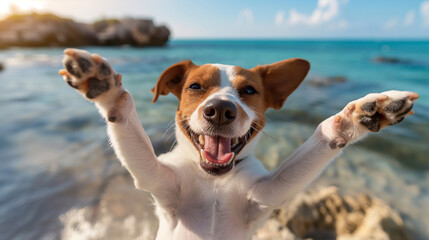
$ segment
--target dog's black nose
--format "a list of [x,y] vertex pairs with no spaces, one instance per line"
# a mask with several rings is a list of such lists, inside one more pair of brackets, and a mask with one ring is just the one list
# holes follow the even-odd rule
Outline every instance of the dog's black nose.
[[208,101],[204,107],[203,111],[203,115],[206,120],[212,123],[221,125],[225,125],[230,123],[233,122],[236,117],[237,113],[237,111],[235,105],[231,102],[223,100],[217,99],[213,99]]

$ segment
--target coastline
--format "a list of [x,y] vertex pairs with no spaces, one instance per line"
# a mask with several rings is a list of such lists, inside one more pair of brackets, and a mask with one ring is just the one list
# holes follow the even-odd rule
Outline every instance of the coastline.
[[151,19],[137,19],[133,18],[111,19],[102,19],[90,24],[83,23],[48,13],[41,14],[37,13],[30,13],[28,14],[17,14],[8,16],[0,21],[0,49],[4,48],[19,47],[38,47],[61,46],[65,47],[104,46],[114,46],[129,45],[137,47],[159,46],[163,46],[167,43],[170,36],[170,30],[165,26],[156,26]]

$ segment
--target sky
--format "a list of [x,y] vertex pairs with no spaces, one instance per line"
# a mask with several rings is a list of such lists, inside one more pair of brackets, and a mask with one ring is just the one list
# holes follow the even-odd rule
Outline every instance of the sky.
[[84,22],[90,22],[101,18],[124,17],[152,18],[156,24],[164,24],[172,31],[172,39],[205,38],[296,38],[324,39],[328,38],[353,39],[358,38],[369,39],[420,38],[429,39],[429,0],[286,0],[249,0],[245,1],[223,0],[206,1],[201,0],[79,0],[0,0],[0,18],[10,12],[11,6],[23,12],[29,11],[50,12]]

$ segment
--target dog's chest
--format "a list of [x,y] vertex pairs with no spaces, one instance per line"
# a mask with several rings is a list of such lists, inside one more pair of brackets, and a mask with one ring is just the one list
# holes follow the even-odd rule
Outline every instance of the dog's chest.
[[[180,196],[177,200],[177,211],[174,211],[174,214],[168,213],[168,217],[173,220],[169,222],[174,224],[175,233],[184,231],[193,233],[204,239],[215,239],[213,236],[220,237],[226,234],[231,237],[231,231],[235,232],[234,234],[246,234],[249,227],[255,219],[255,215],[251,216],[255,211],[254,207],[247,200],[245,191],[242,187],[234,186],[232,182],[231,185],[224,185],[219,183],[207,182],[203,181],[190,181],[183,185],[182,191]],[[240,235],[238,239],[244,239]]]
[[240,217],[248,206],[246,203],[246,194],[233,185],[227,186],[222,184],[210,182],[202,183],[194,182],[192,188],[182,193],[180,207],[180,213],[179,215],[185,218],[200,219],[200,221],[207,221],[208,224],[214,226],[221,225],[224,223],[228,223],[233,222],[237,224],[240,222],[244,223]]

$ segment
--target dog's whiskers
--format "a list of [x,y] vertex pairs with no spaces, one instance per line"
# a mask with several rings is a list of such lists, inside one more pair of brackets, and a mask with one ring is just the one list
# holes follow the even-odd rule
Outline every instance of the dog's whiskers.
[[[168,128],[166,130],[163,134],[161,138],[163,138],[170,129],[175,126],[174,121],[176,119],[173,119],[167,124]],[[168,126],[169,125],[171,124],[171,126]]]
[[274,139],[278,139],[276,138],[269,133],[267,129],[266,129],[260,124],[256,122],[253,122],[253,124],[254,124],[261,129],[256,129],[253,125],[252,128],[259,133],[262,133],[268,136],[269,137],[273,138]]
[[[175,126],[176,126],[176,124],[180,123],[185,121],[190,120],[190,117],[189,117],[182,119],[178,121],[173,122],[176,123],[174,124],[167,129],[162,136],[163,138],[167,132]],[[168,141],[171,136],[176,132],[174,130],[164,141],[164,142]]]
[[[185,132],[186,131],[189,131],[190,127],[190,125],[186,123],[180,128],[180,131],[184,130],[186,128]],[[175,139],[170,148],[170,152],[171,151],[177,142],[177,139]],[[170,136],[171,138],[171,135]]]

